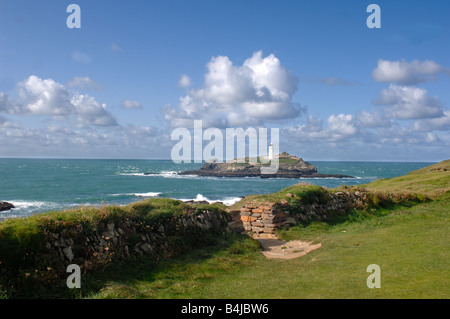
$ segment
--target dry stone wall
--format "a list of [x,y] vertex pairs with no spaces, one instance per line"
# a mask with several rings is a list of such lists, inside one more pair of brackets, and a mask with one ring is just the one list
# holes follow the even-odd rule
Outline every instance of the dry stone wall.
[[82,225],[70,226],[58,231],[50,231],[46,233],[47,238],[45,246],[46,253],[45,260],[53,260],[52,265],[57,264],[60,272],[65,270],[69,264],[78,264],[82,270],[88,270],[100,267],[115,259],[121,259],[145,255],[153,255],[157,260],[166,258],[184,252],[188,246],[188,239],[192,246],[201,245],[202,236],[208,233],[214,234],[229,231],[228,224],[231,220],[231,215],[223,211],[205,211],[198,213],[193,207],[187,213],[153,226],[144,225],[143,221],[127,219],[111,221],[99,224],[96,229],[83,229]]
[[45,229],[44,234],[45,239],[43,249],[36,253],[36,259],[40,262],[36,266],[36,273],[47,273],[51,275],[67,277],[66,269],[69,264],[77,264],[83,272],[101,268],[113,260],[129,259],[137,256],[152,255],[156,261],[187,252],[191,249],[207,244],[208,236],[215,236],[228,232],[242,233],[250,235],[256,238],[273,238],[278,228],[308,222],[312,220],[323,220],[334,214],[347,211],[359,203],[364,203],[364,194],[357,194],[346,192],[328,194],[328,199],[316,200],[293,209],[291,201],[256,203],[249,202],[245,204],[238,210],[227,212],[219,209],[199,211],[195,206],[190,207],[184,214],[173,215],[170,220],[166,220],[148,225],[143,220],[137,219],[121,218],[100,222],[94,227],[89,227],[79,224],[63,224],[56,229],[50,227]]
[[[287,227],[302,223],[307,223],[314,220],[325,220],[332,215],[346,212],[351,208],[364,204],[365,194],[357,192],[358,194],[347,192],[339,192],[334,194],[328,192],[326,200],[316,200],[311,203],[303,204],[295,209],[292,206],[289,201],[259,203],[249,202],[237,211],[233,211],[233,220],[229,226],[236,231],[245,232],[256,238],[266,237],[267,238],[274,238],[276,230],[281,227]],[[294,195],[289,194],[286,196],[295,198]]]

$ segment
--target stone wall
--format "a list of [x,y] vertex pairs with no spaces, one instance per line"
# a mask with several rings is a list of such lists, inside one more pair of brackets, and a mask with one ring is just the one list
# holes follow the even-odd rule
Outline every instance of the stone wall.
[[[35,274],[42,274],[43,278],[60,277],[67,277],[66,269],[69,264],[76,264],[85,272],[95,269],[100,269],[113,260],[127,260],[138,256],[149,255],[154,257],[156,261],[188,252],[192,249],[213,243],[211,239],[226,232],[233,232],[247,234],[257,238],[273,238],[278,228],[309,222],[313,220],[324,220],[335,214],[346,211],[359,203],[363,203],[364,194],[359,195],[347,192],[341,192],[333,194],[327,193],[328,198],[317,199],[309,203],[294,207],[295,195],[290,195],[294,201],[288,200],[277,202],[253,203],[249,201],[238,210],[227,212],[219,209],[199,211],[195,206],[189,207],[183,214],[176,214],[148,224],[143,219],[122,217],[97,222],[94,228],[62,221],[55,227],[44,227],[44,243],[42,248],[24,256],[25,260],[33,269]],[[30,271],[25,267],[21,270],[9,269],[14,272]],[[6,266],[5,262],[2,267]]]
[[126,219],[120,220],[113,220],[98,224],[95,230],[89,229],[83,229],[82,225],[70,226],[57,231],[50,231],[46,233],[47,238],[43,260],[53,261],[48,264],[57,265],[59,273],[64,272],[68,264],[76,264],[85,271],[103,266],[113,260],[129,258],[134,256],[153,255],[156,260],[162,259],[185,252],[189,245],[187,241],[195,248],[196,244],[201,245],[203,236],[209,233],[214,234],[230,231],[228,224],[231,220],[231,215],[223,211],[204,211],[198,214],[193,207],[187,213],[162,222],[151,227],[145,225],[142,221]]
[[[52,219],[50,224],[40,224],[39,241],[39,248],[26,251],[22,249],[20,240],[11,245],[11,249],[18,252],[8,260],[0,259],[0,294],[3,289],[9,293],[23,287],[39,287],[42,283],[52,287],[55,282],[63,286],[68,275],[67,268],[70,264],[79,265],[83,273],[102,268],[112,261],[129,260],[140,256],[149,255],[156,261],[182,254],[199,247],[214,244],[214,239],[223,233],[232,232],[247,234],[255,238],[275,238],[277,228],[329,219],[339,214],[345,214],[352,208],[369,209],[376,198],[364,191],[348,192],[344,187],[343,191],[334,193],[322,192],[303,198],[297,198],[295,194],[287,194],[279,202],[246,202],[237,210],[227,212],[217,207],[210,207],[202,211],[198,206],[190,206],[173,214],[158,213],[154,215],[125,214],[107,215],[102,219],[95,219],[95,225]],[[157,216],[156,220],[145,218]],[[387,195],[385,200],[389,200],[391,195]]]
[[46,242],[43,254],[43,261],[48,260],[50,265],[57,265],[60,271],[65,270],[69,264],[77,264],[83,269],[88,270],[106,264],[114,259],[122,259],[131,257],[152,254],[157,259],[166,258],[183,252],[186,241],[190,240],[191,246],[201,245],[202,236],[208,232],[222,233],[227,232],[245,233],[257,237],[273,237],[278,228],[316,220],[324,220],[332,214],[343,212],[361,202],[362,195],[346,192],[341,192],[334,194],[327,193],[328,199],[302,205],[300,209],[293,210],[288,201],[260,203],[248,202],[238,210],[230,212],[219,210],[198,212],[195,207],[190,207],[187,212],[150,227],[141,220],[134,220],[126,218],[101,222],[93,229],[84,229],[81,224],[66,226],[58,230],[45,232]]
[[[339,192],[334,194],[328,193],[326,199],[316,199],[311,203],[303,204],[295,209],[292,206],[287,200],[274,203],[270,202],[260,203],[249,202],[244,205],[238,210],[233,212],[232,221],[229,226],[236,231],[248,233],[255,238],[274,238],[276,230],[281,227],[287,227],[302,223],[304,224],[314,220],[318,221],[325,220],[335,214],[345,213],[351,208],[356,207],[362,203],[365,195],[358,192],[358,194],[347,192]],[[295,195],[287,194],[288,197],[295,198]]]

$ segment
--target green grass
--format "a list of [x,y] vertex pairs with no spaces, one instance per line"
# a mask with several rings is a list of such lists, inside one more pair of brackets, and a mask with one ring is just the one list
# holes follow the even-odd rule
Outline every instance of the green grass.
[[[294,298],[447,298],[450,294],[450,277],[449,273],[450,247],[448,239],[450,204],[448,161],[393,179],[378,181],[355,188],[346,187],[353,191],[364,188],[374,193],[394,194],[407,199],[402,194],[414,193],[416,197],[431,198],[430,201],[393,202],[386,206],[380,205],[375,209],[357,211],[353,210],[346,215],[337,217],[326,222],[314,222],[278,232],[279,237],[285,240],[299,240],[322,243],[322,247],[300,258],[289,260],[268,260],[259,252],[260,246],[250,243],[252,239],[235,243],[236,247],[243,245],[247,248],[236,251],[227,246],[209,254],[202,251],[153,270],[145,270],[128,281],[110,281],[100,292],[91,294],[92,298],[277,298],[289,299]],[[273,194],[249,196],[233,207],[235,209],[250,201],[263,202],[273,202],[290,199],[286,195],[290,193],[305,201],[320,197],[325,190],[319,186],[298,184]],[[365,271],[370,264],[378,264],[381,269],[381,289],[369,289],[365,283],[369,274]],[[342,191],[341,188],[328,191]]]
[[118,267],[111,267],[108,271],[111,277],[116,279],[104,281],[108,278],[103,275],[102,282],[107,282],[100,290],[89,294],[90,298],[138,299],[143,298],[187,298],[200,288],[205,287],[213,280],[226,274],[238,272],[243,269],[255,266],[255,261],[260,258],[260,246],[258,242],[246,236],[236,235],[228,235],[217,238],[216,244],[205,248],[195,250],[191,254],[154,264],[144,258],[132,265],[123,264]]
[[295,185],[288,187],[278,192],[273,193],[269,194],[255,195],[251,195],[247,196],[238,202],[233,205],[228,209],[233,210],[238,209],[246,204],[251,203],[273,203],[285,201],[290,202],[294,197],[288,196],[288,194],[295,196],[295,202],[300,202],[305,204],[310,203],[317,198],[320,202],[326,200],[326,195],[327,191],[322,187],[317,185],[313,185],[304,183],[300,183]]
[[372,192],[377,192],[384,193],[389,192],[406,194],[409,193],[418,195],[422,197],[437,198],[449,190],[450,180],[450,160],[446,160],[439,163],[411,172],[409,174],[389,179],[381,179],[368,184],[352,187],[352,189],[364,188]]
[[[173,254],[186,253],[199,246],[204,246],[214,242],[215,229],[208,232],[200,232],[196,230],[186,231],[177,228],[175,222],[178,216],[186,214],[189,205],[177,200],[167,199],[149,199],[124,206],[106,206],[98,207],[86,206],[68,210],[56,211],[23,218],[10,219],[0,223],[0,298],[12,297],[44,297],[53,298],[58,296],[63,297],[71,297],[73,293],[68,293],[65,283],[59,277],[64,276],[62,260],[53,255],[45,248],[48,238],[51,234],[78,228],[85,236],[104,230],[108,222],[114,221],[120,224],[127,220],[135,221],[137,231],[151,231],[156,229],[163,223],[166,228],[166,233],[170,240],[170,244],[174,246]],[[206,210],[224,212],[224,205],[213,204],[215,205],[196,205],[194,214]],[[73,250],[82,249],[81,246],[74,245]],[[133,236],[128,240],[133,243]],[[141,240],[140,234],[136,239]]]
[[[448,298],[450,291],[450,279],[448,271],[450,257],[448,236],[449,200],[445,199],[405,208],[398,208],[389,212],[378,211],[371,216],[366,216],[358,220],[349,220],[337,224],[313,223],[306,227],[300,226],[281,232],[280,236],[286,240],[298,239],[322,243],[322,247],[300,258],[289,260],[268,260],[259,252],[260,246],[250,238],[219,244],[214,248],[198,250],[193,254],[173,261],[168,261],[152,269],[144,267],[130,275],[130,269],[124,268],[123,273],[115,274],[122,280],[110,280],[99,292],[90,294],[92,298],[276,298]],[[369,289],[366,285],[367,274],[366,269],[369,264],[378,264],[381,268],[381,289]]]

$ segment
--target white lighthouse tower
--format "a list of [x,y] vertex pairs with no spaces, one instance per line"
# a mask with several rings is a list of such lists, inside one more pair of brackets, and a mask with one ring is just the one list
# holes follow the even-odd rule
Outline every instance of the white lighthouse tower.
[[273,158],[273,144],[271,143],[269,147],[269,160],[272,160]]

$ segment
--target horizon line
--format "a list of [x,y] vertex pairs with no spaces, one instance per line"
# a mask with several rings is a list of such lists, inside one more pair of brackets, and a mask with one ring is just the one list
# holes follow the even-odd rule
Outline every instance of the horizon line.
[[[90,157],[18,157],[14,156],[8,157],[4,157],[0,156],[0,160],[7,159],[37,159],[60,160],[133,160],[156,161],[173,161],[169,158],[112,158]],[[304,161],[321,162],[362,162],[385,163],[383,162],[390,163],[438,163],[443,161],[447,159],[435,161],[437,160],[424,160],[420,161],[418,160],[414,161],[408,160],[349,160],[315,159],[310,159],[306,160]],[[194,159],[192,161],[184,164],[202,164],[200,163],[194,163]],[[202,161],[203,164],[206,161]]]

